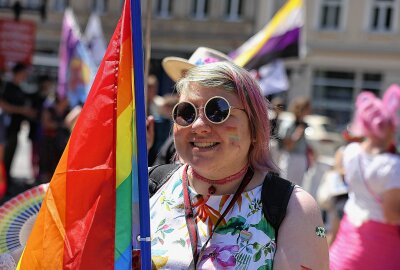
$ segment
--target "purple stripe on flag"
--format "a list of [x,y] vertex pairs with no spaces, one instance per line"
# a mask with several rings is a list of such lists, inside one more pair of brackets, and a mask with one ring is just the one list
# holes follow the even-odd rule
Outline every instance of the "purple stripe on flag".
[[260,58],[267,54],[271,54],[276,52],[278,51],[282,51],[286,48],[292,44],[297,43],[298,43],[300,34],[300,28],[295,28],[283,34],[284,35],[272,37],[269,39],[267,41],[255,55],[253,58]]

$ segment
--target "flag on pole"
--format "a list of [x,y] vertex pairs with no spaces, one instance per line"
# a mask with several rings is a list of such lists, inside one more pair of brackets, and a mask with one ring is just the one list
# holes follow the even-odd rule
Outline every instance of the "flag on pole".
[[68,98],[71,106],[73,106],[84,103],[86,99],[94,78],[97,68],[91,57],[86,46],[82,40],[81,31],[71,8],[66,8],[64,15],[62,29],[59,52],[58,90],[57,91],[59,96]]
[[106,45],[104,37],[100,18],[96,12],[95,12],[90,15],[85,31],[84,36],[85,43],[96,66],[99,66],[102,60],[106,50]]
[[261,30],[229,55],[237,65],[242,66],[248,69],[256,69],[274,59],[293,56],[298,56],[298,46],[300,34],[300,30],[303,24],[303,0],[288,0],[286,4],[279,10],[268,24]]
[[[143,67],[136,63],[142,52],[141,37],[137,41],[132,33],[141,31],[141,25],[131,24],[131,17],[140,20],[140,13],[131,16],[130,0],[126,0],[122,16],[117,26],[98,71],[89,95],[72,133],[71,137],[53,176],[41,208],[17,269],[131,269],[133,240],[138,235],[132,235],[132,221],[141,219],[140,226],[146,227],[143,215],[132,214],[132,201],[140,203],[140,207],[148,210],[147,152],[141,152],[146,146],[145,126],[144,111],[144,88],[138,89],[137,85],[143,84]],[[149,228],[140,228],[140,237],[146,239],[150,238]],[[145,261],[142,256],[142,269],[151,269],[149,260]],[[138,182],[143,166],[146,171],[145,177]],[[150,250],[141,250],[142,255],[150,256]],[[140,0],[132,0],[137,8]],[[145,190],[134,190],[145,185]],[[139,193],[144,199],[135,198]]]

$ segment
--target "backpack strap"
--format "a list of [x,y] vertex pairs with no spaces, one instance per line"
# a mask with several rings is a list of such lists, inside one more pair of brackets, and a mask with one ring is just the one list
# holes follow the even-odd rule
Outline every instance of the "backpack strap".
[[161,165],[157,165],[149,168],[149,194],[151,198],[169,179],[181,166],[181,164],[163,164]]
[[262,202],[263,212],[265,217],[275,230],[275,238],[277,242],[279,228],[282,222],[285,217],[288,203],[295,185],[295,184],[287,180],[280,177],[276,174],[269,172],[266,176],[262,188]]

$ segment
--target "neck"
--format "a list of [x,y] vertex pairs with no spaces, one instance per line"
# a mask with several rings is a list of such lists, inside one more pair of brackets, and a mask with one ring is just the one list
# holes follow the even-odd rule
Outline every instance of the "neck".
[[218,179],[210,179],[201,175],[197,172],[191,167],[188,172],[189,176],[189,182],[192,187],[200,194],[206,194],[211,195],[216,194],[220,195],[225,194],[230,194],[234,192],[240,184],[249,168],[249,164],[246,164],[241,170],[231,175]]

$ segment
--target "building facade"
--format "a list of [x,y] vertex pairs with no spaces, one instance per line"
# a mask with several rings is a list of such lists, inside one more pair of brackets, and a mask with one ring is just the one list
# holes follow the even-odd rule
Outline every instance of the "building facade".
[[[287,94],[288,102],[296,96],[309,96],[312,100],[314,112],[334,117],[340,125],[345,125],[351,118],[354,100],[358,93],[363,89],[370,90],[379,95],[392,83],[400,83],[400,0],[305,0],[305,19],[300,48],[300,59],[285,59],[290,81],[290,88]],[[151,72],[156,74],[161,81],[161,85],[171,83],[161,69],[160,62],[165,56],[177,56],[188,58],[197,47],[206,46],[228,53],[234,50],[265,25],[286,1],[282,0],[152,0],[150,8],[149,1],[142,0],[143,26],[146,27],[146,9],[151,8]],[[122,0],[21,0],[22,10],[21,19],[34,20],[37,25],[36,50],[33,63],[40,69],[52,66],[53,73],[57,66],[57,58],[63,12],[68,5],[72,7],[83,30],[91,12],[96,10],[101,16],[102,24],[106,39],[110,38],[120,15],[123,2]],[[0,0],[0,17],[13,17],[12,7],[16,0]],[[42,20],[40,14],[44,4],[46,8],[46,19]],[[162,93],[170,90],[161,89]]]
[[291,71],[291,89],[288,95],[292,98],[297,95],[305,95],[312,97],[313,111],[317,113],[327,115],[337,120],[338,124],[345,125],[351,119],[355,97],[363,90],[370,90],[380,97],[391,83],[400,83],[400,0],[306,0],[305,25],[303,31],[301,50],[302,57],[300,61],[287,61],[287,66]]

